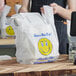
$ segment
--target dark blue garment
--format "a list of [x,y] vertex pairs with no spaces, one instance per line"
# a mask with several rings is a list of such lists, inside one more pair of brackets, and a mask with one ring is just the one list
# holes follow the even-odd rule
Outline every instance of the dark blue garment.
[[[59,42],[59,50],[60,54],[66,54],[67,45],[68,41],[67,34],[67,25],[66,25],[61,21],[67,21],[65,19],[61,17],[57,14],[54,15],[55,20],[55,24],[58,36]],[[34,12],[39,12],[40,14],[40,7],[42,7],[44,5],[50,5],[52,3],[56,3],[64,8],[66,7],[67,0],[32,0],[32,6],[31,11]]]
[[[44,5],[50,5],[52,3],[56,3],[64,8],[66,7],[67,0],[32,0],[32,6],[31,11],[33,12],[37,12],[42,13],[40,11],[40,7],[42,7]],[[64,20],[65,20],[65,19],[56,14],[54,17],[55,17],[55,20],[61,20],[59,21]]]
[[67,52],[67,46],[68,42],[67,31],[67,25],[60,21],[55,21],[55,24],[57,31],[59,42],[59,50],[60,54],[66,54]]

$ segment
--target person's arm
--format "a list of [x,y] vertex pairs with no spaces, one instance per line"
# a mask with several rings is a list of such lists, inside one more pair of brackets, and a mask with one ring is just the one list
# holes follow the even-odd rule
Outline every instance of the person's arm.
[[53,7],[55,15],[56,14],[58,14],[62,17],[69,20],[71,19],[71,13],[74,11],[76,11],[76,0],[68,0],[68,3],[67,1],[69,9],[66,9],[60,6],[55,3],[54,3],[49,6]]
[[20,12],[24,12],[22,13],[27,12],[28,12],[29,4],[29,0],[23,0],[22,6],[19,11]]
[[2,13],[4,6],[4,0],[0,0],[0,13]]

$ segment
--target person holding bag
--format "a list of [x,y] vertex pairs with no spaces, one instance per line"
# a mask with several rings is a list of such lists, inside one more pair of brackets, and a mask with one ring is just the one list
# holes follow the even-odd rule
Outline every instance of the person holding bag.
[[[52,7],[53,7],[54,14],[55,24],[58,36],[59,42],[59,50],[60,54],[66,54],[67,53],[66,49],[67,50],[68,39],[67,34],[67,24],[66,19],[70,20],[71,19],[71,15],[72,11],[76,11],[76,0],[32,0],[31,12],[39,12],[39,13],[43,12],[43,7],[42,9],[43,5],[48,5]],[[22,13],[27,12],[28,12],[28,10],[29,2],[31,1],[27,0],[23,0],[23,2],[22,7],[21,7],[19,12],[24,12]],[[66,7],[68,4],[69,9],[66,9]]]

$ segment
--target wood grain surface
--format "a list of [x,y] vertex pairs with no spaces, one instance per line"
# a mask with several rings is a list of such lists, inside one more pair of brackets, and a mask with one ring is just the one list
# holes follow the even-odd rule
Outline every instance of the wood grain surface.
[[74,66],[72,62],[71,64],[68,60],[68,56],[66,55],[61,55],[59,59],[57,61],[50,63],[40,64],[28,65],[24,64],[20,64],[16,62],[16,58],[12,58],[12,60],[2,61],[0,61],[0,76],[64,76],[72,74],[76,74],[76,68],[75,64]]
[[0,45],[10,45],[15,44],[15,39],[0,39]]

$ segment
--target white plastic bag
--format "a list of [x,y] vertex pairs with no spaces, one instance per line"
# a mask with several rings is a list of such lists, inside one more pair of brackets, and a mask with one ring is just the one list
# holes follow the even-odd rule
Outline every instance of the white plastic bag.
[[2,38],[11,37],[15,35],[14,33],[13,26],[12,28],[13,23],[11,22],[11,18],[7,18],[6,16],[7,16],[11,8],[10,6],[6,5],[5,6],[3,10],[3,12],[1,16],[1,36]]
[[[57,60],[57,59],[59,55],[59,50],[58,52],[59,46],[56,30],[55,27],[53,14],[53,10],[52,8],[48,6],[44,6],[45,11],[44,9],[45,13],[46,12],[44,15],[44,17],[43,17],[38,13],[24,13],[18,14],[13,17],[16,25],[15,27],[16,41],[16,54],[17,60],[19,63],[28,64],[33,64],[42,63],[51,62]],[[50,10],[51,10],[48,14],[47,9]]]
[[17,4],[16,3],[15,8],[16,13],[18,13],[20,8],[21,8],[21,5]]

